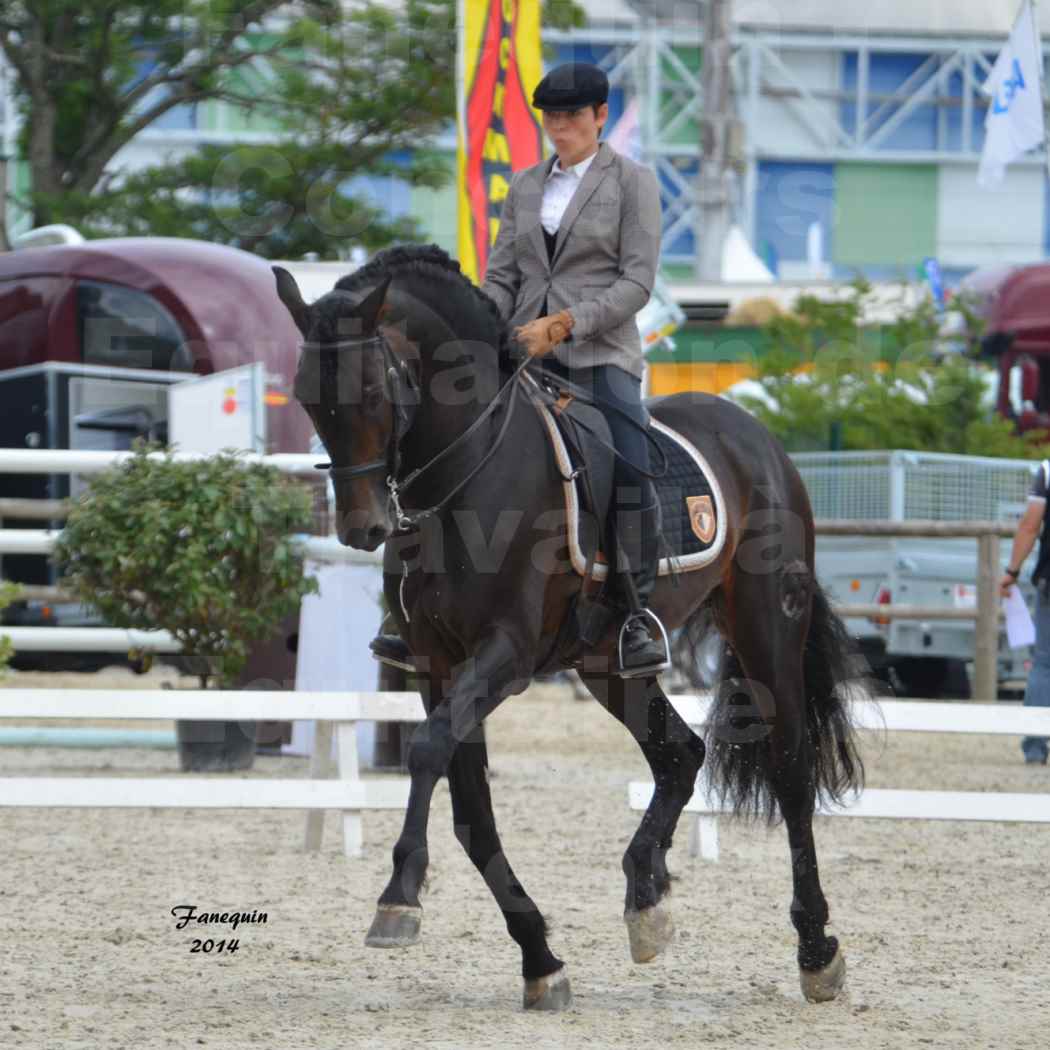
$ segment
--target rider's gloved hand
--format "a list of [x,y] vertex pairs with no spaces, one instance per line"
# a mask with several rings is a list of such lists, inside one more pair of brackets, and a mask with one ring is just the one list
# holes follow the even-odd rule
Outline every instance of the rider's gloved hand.
[[526,350],[530,357],[541,357],[551,352],[554,347],[568,338],[574,325],[572,314],[566,309],[557,314],[539,318],[515,329],[514,335],[517,340]]

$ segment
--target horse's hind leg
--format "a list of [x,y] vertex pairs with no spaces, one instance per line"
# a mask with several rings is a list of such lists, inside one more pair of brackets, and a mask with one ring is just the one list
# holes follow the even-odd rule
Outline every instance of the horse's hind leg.
[[665,860],[682,810],[689,800],[705,754],[704,745],[670,704],[655,677],[632,679],[584,673],[581,678],[598,701],[633,734],[653,773],[655,793],[623,858],[623,869],[627,879],[625,913],[633,961],[641,963],[649,962],[664,950],[674,933],[669,907],[664,902],[671,884]]
[[[718,725],[715,733],[741,733],[736,752],[737,774],[749,778],[757,794],[770,789],[785,821],[791,855],[794,894],[790,914],[798,935],[798,960],[803,993],[811,1002],[835,999],[845,980],[845,963],[836,939],[825,934],[829,911],[820,883],[812,823],[816,794],[814,753],[808,730],[803,658],[807,621],[796,603],[784,601],[783,589],[804,584],[805,568],[801,568],[794,578],[780,571],[764,575],[741,573],[736,574],[735,615],[726,626],[732,653],[722,684],[723,697],[745,698],[766,725],[753,718]],[[716,750],[734,746],[732,741],[718,740]],[[733,667],[733,656],[741,666]]]
[[487,775],[487,748],[480,728],[458,745],[449,766],[448,774],[456,837],[484,879],[503,913],[508,931],[521,950],[524,985],[524,1005],[526,1009],[562,1010],[571,1004],[569,981],[562,961],[555,957],[548,946],[546,924],[535,904],[522,887],[506,859],[496,828]]

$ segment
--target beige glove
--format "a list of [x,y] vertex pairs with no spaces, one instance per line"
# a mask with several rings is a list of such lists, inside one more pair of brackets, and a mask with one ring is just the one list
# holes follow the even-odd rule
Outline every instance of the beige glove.
[[574,319],[567,309],[556,314],[539,318],[515,329],[514,336],[525,348],[530,357],[541,357],[551,352],[555,346],[567,339],[574,325]]

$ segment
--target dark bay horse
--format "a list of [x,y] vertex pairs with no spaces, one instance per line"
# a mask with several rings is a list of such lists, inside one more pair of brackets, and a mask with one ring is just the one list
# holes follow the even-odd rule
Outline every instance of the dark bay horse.
[[[427,719],[412,736],[408,757],[412,785],[402,832],[393,850],[393,870],[366,941],[373,947],[404,948],[419,939],[431,796],[439,777],[448,776],[456,836],[490,888],[521,951],[525,1007],[559,1010],[571,1000],[565,965],[549,948],[545,921],[512,870],[496,832],[481,722],[506,697],[524,690],[537,670],[558,666],[558,633],[582,581],[567,561],[563,484],[537,411],[508,393],[507,339],[495,307],[435,245],[387,249],[312,305],[305,304],[291,275],[276,267],[278,292],[305,337],[294,388],[330,455],[341,542],[370,551],[385,542],[385,594],[420,668]],[[800,477],[775,439],[751,416],[723,399],[683,394],[652,403],[654,417],[687,437],[706,456],[724,493],[729,532],[719,557],[703,569],[658,582],[651,605],[669,629],[701,611],[712,616],[726,643],[706,746],[672,708],[655,677],[626,680],[615,676],[615,629],[576,666],[595,698],[635,736],[652,770],[656,792],[622,860],[627,882],[625,912],[633,960],[650,962],[672,938],[666,853],[707,753],[711,781],[738,812],[783,816],[788,834],[794,891],[790,914],[797,933],[801,988],[811,1001],[833,999],[844,982],[845,964],[836,939],[825,934],[829,910],[819,882],[812,818],[816,799],[839,800],[863,779],[847,708],[835,689],[850,673],[847,636],[813,576],[814,535],[811,509]]]

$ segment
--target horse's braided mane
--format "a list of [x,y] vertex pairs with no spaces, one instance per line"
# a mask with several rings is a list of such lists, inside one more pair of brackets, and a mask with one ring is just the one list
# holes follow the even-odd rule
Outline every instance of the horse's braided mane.
[[505,327],[496,304],[461,272],[460,263],[435,244],[419,245],[398,245],[379,251],[368,263],[338,281],[335,290],[352,291],[374,285],[387,275],[415,275],[428,281],[440,281],[450,289],[457,290],[463,294],[466,302],[474,304],[495,327],[496,345],[502,352],[506,347]]

